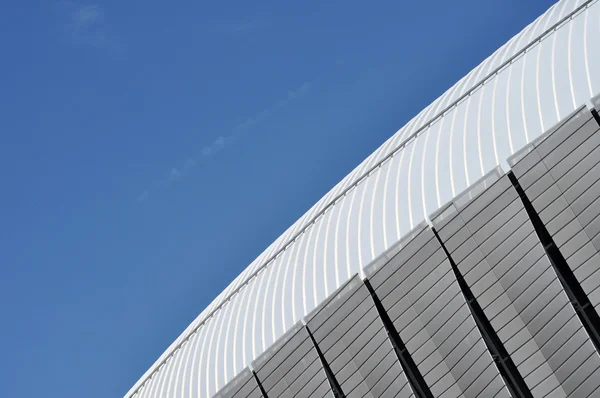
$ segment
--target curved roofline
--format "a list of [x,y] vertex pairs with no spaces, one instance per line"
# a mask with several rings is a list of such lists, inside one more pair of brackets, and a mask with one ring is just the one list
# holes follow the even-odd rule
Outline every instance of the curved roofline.
[[[474,84],[463,94],[425,122],[413,133],[405,139],[366,171],[359,175],[350,184],[334,197],[306,223],[273,254],[252,272],[217,305],[194,327],[188,330],[184,338],[179,338],[179,343],[170,345],[162,360],[156,361],[144,375],[127,393],[124,397],[129,398],[136,394],[157,371],[195,333],[223,307],[226,303],[255,277],[286,250],[313,224],[338,202],[342,198],[399,151],[405,147],[425,130],[481,87],[490,79],[498,74],[533,47],[543,40],[547,35],[552,33],[583,10],[599,0],[586,0],[528,43],[522,48]],[[423,110],[424,111],[434,104],[435,100]],[[460,82],[460,80],[453,85],[447,91]],[[482,66],[483,61],[478,66]]]

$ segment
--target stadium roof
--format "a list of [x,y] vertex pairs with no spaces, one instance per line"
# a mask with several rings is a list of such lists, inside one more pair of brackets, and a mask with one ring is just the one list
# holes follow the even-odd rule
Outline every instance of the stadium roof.
[[248,266],[186,329],[124,397],[212,396],[334,291],[375,259],[440,207],[514,153],[600,92],[600,76],[589,71],[600,71],[600,5],[598,0],[563,0],[552,7],[475,68],[397,132],[332,189]]

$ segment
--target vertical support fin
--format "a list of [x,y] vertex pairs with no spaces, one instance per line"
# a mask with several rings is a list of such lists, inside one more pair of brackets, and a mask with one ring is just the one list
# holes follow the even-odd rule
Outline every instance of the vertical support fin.
[[255,371],[253,370],[252,369],[252,373],[255,380],[258,385],[259,388],[261,393],[264,398],[268,398],[268,396],[262,385],[262,384]]
[[455,276],[466,302],[486,345],[503,379],[511,394],[514,398],[533,398],[532,394],[525,382],[517,367],[511,358],[483,310],[474,296],[471,290],[437,232],[433,227],[432,229],[439,243],[443,249],[450,263]]
[[410,355],[396,329],[369,281],[365,278],[364,282],[375,304],[377,310],[387,332],[389,338],[392,344],[397,357],[405,373],[413,391],[417,398],[433,398],[433,395],[414,361]]
[[346,398],[345,394],[344,394],[340,385],[330,367],[328,363],[316,341],[307,325],[304,325],[316,350],[320,359],[331,387],[334,394],[335,398]]
[[[515,175],[510,170],[507,174],[513,186],[519,195],[531,221],[538,237],[562,286],[568,297],[587,333],[593,343],[598,354],[600,354],[600,318],[568,264],[566,260],[555,243],[552,237],[521,186]],[[596,112],[595,116],[597,119],[598,115]]]
[[600,126],[600,116],[597,110],[595,109],[591,109],[591,111],[590,111],[598,125]]

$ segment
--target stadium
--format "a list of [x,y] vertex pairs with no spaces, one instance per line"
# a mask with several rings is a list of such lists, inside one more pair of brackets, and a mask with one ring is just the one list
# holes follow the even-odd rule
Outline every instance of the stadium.
[[562,0],[555,4],[413,118],[333,188],[262,253],[194,320],[137,382],[124,398],[268,397],[600,397],[600,116],[600,1]]

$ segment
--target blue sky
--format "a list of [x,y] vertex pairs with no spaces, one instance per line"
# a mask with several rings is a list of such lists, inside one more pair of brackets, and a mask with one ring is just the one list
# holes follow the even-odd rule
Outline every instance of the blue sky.
[[12,1],[0,14],[2,61],[0,65],[0,174],[2,190],[0,197],[0,308],[3,320],[0,332],[4,357],[0,363],[0,397],[121,397],[210,301],[264,249],[336,183],[402,125],[553,3],[549,1],[518,0],[401,2],[397,1],[219,2],[138,0],[93,2],[51,1]]

